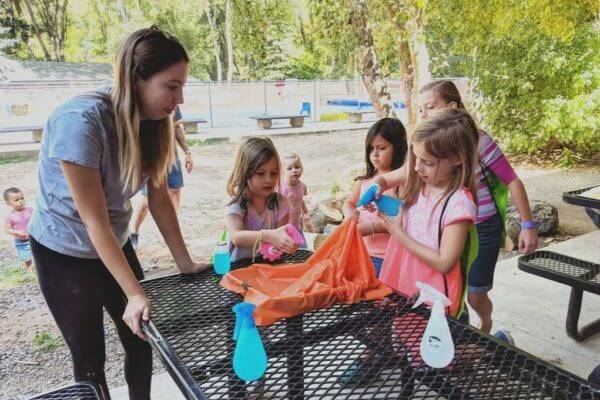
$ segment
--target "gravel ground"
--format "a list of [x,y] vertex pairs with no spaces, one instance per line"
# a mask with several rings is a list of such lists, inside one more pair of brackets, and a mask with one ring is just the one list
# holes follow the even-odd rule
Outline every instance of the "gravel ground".
[[[14,274],[5,271],[18,269],[10,239],[4,235],[0,242],[0,305],[0,400],[17,399],[69,383],[72,379],[70,357],[35,282],[13,286],[8,281]],[[185,176],[186,186],[184,190],[180,220],[186,240],[195,258],[205,260],[224,225],[223,212],[226,200],[225,183],[232,166],[237,143],[219,143],[191,148],[197,168],[190,174]],[[302,157],[305,169],[304,181],[309,189],[309,202],[314,203],[328,197],[336,182],[343,187],[347,186],[349,171],[353,171],[363,163],[364,132],[354,131],[329,134],[273,138],[280,153],[296,152]],[[600,170],[586,169],[570,171],[546,170],[525,167],[518,170],[523,177],[531,197],[549,201],[560,210],[561,229],[558,235],[545,241],[561,240],[590,231],[594,228],[580,208],[565,205],[559,197],[562,191],[600,183]],[[164,273],[174,265],[153,221],[149,217],[142,227],[139,256],[148,277]],[[37,183],[37,162],[29,161],[16,164],[0,165],[0,187],[17,186],[24,190],[28,204],[33,204]],[[122,352],[113,324],[106,315],[106,368],[109,385],[113,387],[124,384],[122,369]],[[55,348],[45,349],[34,341],[39,333],[49,333],[58,339]],[[155,373],[162,369],[155,359]],[[35,277],[24,275],[31,280]]]

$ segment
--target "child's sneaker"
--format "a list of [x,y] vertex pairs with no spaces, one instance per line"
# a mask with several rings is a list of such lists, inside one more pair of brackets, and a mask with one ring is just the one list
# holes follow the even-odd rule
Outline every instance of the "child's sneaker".
[[137,250],[138,244],[139,234],[137,233],[132,233],[134,232],[130,233],[129,238],[131,242],[132,246],[134,250]]
[[510,333],[504,330],[500,330],[496,332],[492,335],[495,337],[514,346],[514,340],[510,334]]

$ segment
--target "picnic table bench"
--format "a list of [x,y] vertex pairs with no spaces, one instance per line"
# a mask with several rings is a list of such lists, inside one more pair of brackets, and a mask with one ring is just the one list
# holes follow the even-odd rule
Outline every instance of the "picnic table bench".
[[[456,349],[455,360],[445,369],[433,369],[422,364],[414,351],[427,322],[429,311],[423,307],[412,309],[406,298],[396,295],[390,295],[390,302],[385,306],[375,301],[364,301],[349,305],[339,304],[280,321],[260,330],[269,361],[269,365],[261,384],[240,381],[233,371],[232,360],[235,344],[232,338],[235,321],[232,308],[242,297],[219,286],[220,277],[210,270],[197,274],[180,274],[145,280],[141,284],[153,306],[152,320],[143,323],[143,330],[167,370],[187,399],[245,399],[261,386],[266,398],[287,399],[453,399],[600,399],[599,387],[454,319],[448,318]],[[361,355],[366,347],[377,360],[373,368],[377,369],[374,380],[363,380],[352,386],[338,384],[338,378]],[[312,253],[302,249],[292,256],[285,256],[280,262],[303,262]],[[251,265],[251,259],[233,264],[232,269]],[[403,338],[404,346],[399,346],[397,338]]]
[[38,395],[29,400],[104,400],[105,398],[101,389],[97,384],[90,382],[78,382],[73,384]]
[[567,192],[563,194],[563,201],[569,204],[585,207],[585,211],[592,221],[597,228],[600,228],[600,198],[592,198],[587,196],[581,195],[589,190],[597,188],[599,186],[593,186],[586,188]]
[[302,127],[304,123],[304,119],[308,117],[308,115],[302,114],[276,115],[263,114],[259,115],[252,115],[248,117],[257,121],[257,124],[260,129],[270,129],[272,126],[272,121],[278,119],[289,119],[291,126],[295,128]]
[[549,251],[537,251],[532,254],[521,256],[518,262],[519,269],[541,277],[570,286],[571,291],[566,320],[566,329],[568,336],[578,341],[582,341],[590,336],[600,332],[600,318],[578,330],[578,322],[580,314],[583,290],[600,296],[600,265]]
[[346,111],[349,117],[349,121],[353,123],[359,123],[363,121],[363,115],[366,114],[374,114],[375,110],[374,109],[370,110],[364,110],[358,109],[356,110]]
[[207,120],[203,118],[199,117],[187,117],[179,120],[177,122],[181,124],[185,133],[188,134],[193,134],[198,133],[198,125],[203,123],[207,123]]
[[35,142],[41,142],[44,124],[32,124],[30,125],[12,125],[4,126],[0,125],[0,133],[26,132],[32,132],[32,140]]

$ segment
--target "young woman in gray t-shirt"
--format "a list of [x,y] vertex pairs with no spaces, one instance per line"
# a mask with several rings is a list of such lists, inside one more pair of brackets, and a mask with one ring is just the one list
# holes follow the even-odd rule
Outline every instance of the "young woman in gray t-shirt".
[[102,307],[106,309],[114,321],[126,353],[125,372],[131,399],[149,399],[152,364],[151,348],[143,339],[139,321],[149,319],[151,305],[138,281],[143,278],[142,269],[129,241],[127,228],[131,213],[130,198],[147,182],[149,208],[181,272],[188,273],[203,271],[209,265],[194,262],[188,253],[167,188],[166,177],[173,160],[174,134],[171,114],[177,105],[183,103],[182,89],[188,78],[189,59],[181,43],[154,27],[135,31],[124,40],[117,54],[114,86],[70,99],[56,109],[46,123],[41,147],[39,176],[40,192],[37,199],[37,207],[30,224],[30,240],[42,292],[71,352],[73,360],[75,379],[95,381],[108,393],[104,373],[104,333]]

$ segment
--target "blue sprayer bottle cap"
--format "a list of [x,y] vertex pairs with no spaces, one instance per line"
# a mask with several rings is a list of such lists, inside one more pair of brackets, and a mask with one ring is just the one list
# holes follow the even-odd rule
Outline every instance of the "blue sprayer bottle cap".
[[392,216],[398,215],[400,208],[402,204],[402,201],[393,197],[386,195],[381,195],[379,199],[376,199],[376,196],[379,186],[378,184],[373,184],[366,190],[356,203],[357,207],[363,207],[373,202],[375,203],[378,209],[387,215]]
[[253,303],[242,302],[233,306],[233,310],[236,315],[236,321],[233,334],[233,338],[236,342],[234,354],[232,362],[234,371],[239,378],[246,381],[252,381],[260,379],[264,374],[268,365],[266,352],[254,320],[253,313],[256,307]]

